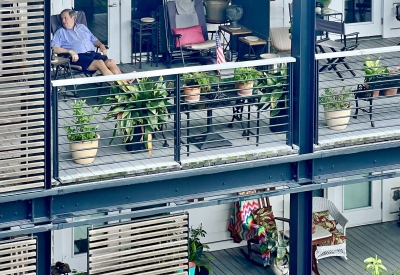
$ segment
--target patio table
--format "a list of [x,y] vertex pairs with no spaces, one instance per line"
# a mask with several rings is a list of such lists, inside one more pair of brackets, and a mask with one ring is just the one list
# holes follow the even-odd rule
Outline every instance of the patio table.
[[[230,47],[232,38],[235,38],[236,40],[236,49],[235,49],[238,53],[238,37],[252,34],[252,30],[242,26],[241,27],[240,29],[233,29],[229,28],[232,26],[228,25],[222,25],[220,26],[219,27],[219,31],[221,32],[224,44],[225,44],[224,51],[228,49],[228,48],[232,50]],[[226,34],[229,34],[229,41],[228,39]]]

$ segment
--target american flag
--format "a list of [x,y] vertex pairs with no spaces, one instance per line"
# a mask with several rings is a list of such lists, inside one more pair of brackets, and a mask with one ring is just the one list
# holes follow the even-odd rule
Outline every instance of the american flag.
[[[221,64],[226,62],[225,57],[223,52],[223,48],[220,43],[218,34],[216,34],[216,52],[217,64]],[[219,71],[218,71],[219,73],[221,72]]]

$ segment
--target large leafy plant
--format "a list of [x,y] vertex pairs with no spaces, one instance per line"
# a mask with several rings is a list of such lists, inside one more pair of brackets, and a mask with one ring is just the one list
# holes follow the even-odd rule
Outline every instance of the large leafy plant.
[[284,237],[281,233],[277,234],[276,233],[275,231],[269,231],[267,234],[268,239],[267,243],[268,249],[268,251],[270,251],[271,258],[273,258],[276,262],[277,263],[284,263],[284,264],[288,263],[290,259],[289,254],[289,239],[284,238]]
[[207,233],[202,227],[202,223],[198,228],[194,229],[193,228],[193,227],[190,228],[189,245],[189,260],[190,262],[194,262],[196,263],[196,267],[200,270],[201,267],[203,267],[209,271],[212,274],[212,270],[208,264],[209,262],[213,261],[213,258],[208,255],[209,246],[205,244],[201,243],[200,238],[205,236]]
[[234,80],[244,83],[249,83],[249,82],[257,80],[260,76],[261,78],[262,73],[258,71],[253,67],[244,67],[242,68],[235,68],[234,71]]
[[71,121],[73,125],[69,125],[64,127],[67,132],[67,136],[70,141],[83,141],[92,140],[96,138],[96,133],[98,126],[91,123],[94,118],[94,114],[98,112],[98,108],[90,108],[90,111],[87,111],[87,107],[86,100],[75,100],[72,105],[73,109],[73,117]]
[[324,91],[324,95],[319,96],[319,103],[323,105],[325,109],[334,110],[349,109],[352,105],[349,99],[352,97],[352,90],[348,88],[343,87],[340,89],[326,88]]
[[123,142],[127,143],[133,140],[134,128],[140,127],[143,134],[142,138],[148,151],[151,157],[152,153],[152,135],[155,131],[159,131],[163,126],[166,127],[167,120],[170,116],[167,107],[171,105],[168,101],[168,94],[166,84],[161,76],[158,81],[154,81],[148,78],[136,79],[133,83],[129,84],[124,81],[119,81],[111,86],[111,93],[103,100],[104,104],[110,104],[110,108],[104,119],[107,120],[112,119],[116,119],[115,127],[113,134],[114,138],[110,142],[111,145],[115,137],[122,137]]
[[287,65],[281,64],[278,69],[273,72],[263,72],[264,76],[263,80],[259,84],[260,89],[263,93],[260,99],[259,109],[264,109],[270,107],[271,111],[269,112],[271,117],[278,115],[281,109],[277,109],[278,103],[283,101],[286,108],[287,94]]
[[376,77],[389,75],[390,71],[389,68],[380,64],[380,58],[379,56],[376,60],[372,60],[369,56],[367,56],[363,65],[364,66],[363,70],[365,73],[365,81],[366,83],[370,82]]

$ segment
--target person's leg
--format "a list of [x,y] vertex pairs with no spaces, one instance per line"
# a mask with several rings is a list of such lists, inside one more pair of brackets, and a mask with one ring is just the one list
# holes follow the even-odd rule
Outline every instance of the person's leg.
[[93,60],[93,61],[89,66],[87,69],[89,71],[95,71],[99,70],[100,71],[102,75],[113,75],[114,73],[110,70],[108,68],[103,60]]
[[117,65],[113,59],[108,59],[104,61],[105,64],[110,71],[114,74],[120,74],[122,73]]

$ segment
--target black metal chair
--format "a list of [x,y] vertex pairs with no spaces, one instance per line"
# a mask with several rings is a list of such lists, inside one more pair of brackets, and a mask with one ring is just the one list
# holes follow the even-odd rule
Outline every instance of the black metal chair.
[[[185,0],[163,0],[166,34],[167,50],[165,64],[169,69],[173,61],[181,60],[184,66],[186,65],[185,60],[189,59],[198,58],[201,51],[208,51],[214,48],[216,44],[214,40],[209,40],[208,37],[207,25],[202,0],[192,0],[193,4],[193,7],[187,8],[187,6],[181,10],[184,12],[180,15],[179,12],[181,3],[185,3]],[[204,42],[186,45],[182,42],[184,38],[183,38],[182,34],[176,33],[175,35],[173,30],[188,28],[200,25],[204,39]]]
[[[324,53],[327,51],[324,49],[329,48],[332,52],[345,51],[350,51],[356,49],[358,46],[358,32],[346,34],[345,29],[345,22],[332,21],[324,20],[316,17],[316,30],[322,32],[326,36],[321,39],[316,41],[316,52]],[[327,59],[328,63],[322,66],[318,71],[321,72],[327,69],[330,70],[334,70],[339,77],[343,79],[342,72],[338,70],[337,66],[341,64],[354,76],[356,76],[356,74],[345,61],[345,57],[341,57],[339,58],[331,58]],[[341,37],[340,41],[331,40],[329,37],[329,33],[339,34]],[[349,41],[349,37],[355,37],[355,40]]]

